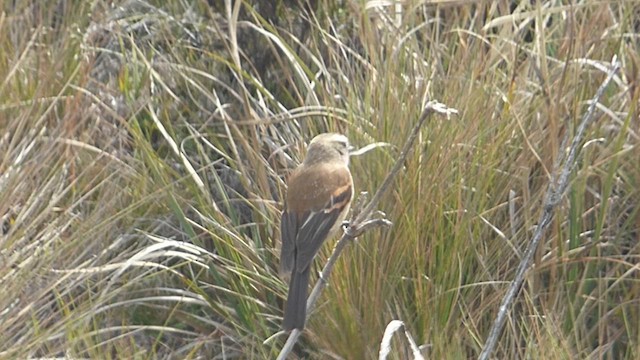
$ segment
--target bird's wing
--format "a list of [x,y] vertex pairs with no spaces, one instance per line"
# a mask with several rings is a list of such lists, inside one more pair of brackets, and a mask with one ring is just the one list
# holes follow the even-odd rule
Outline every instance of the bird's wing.
[[297,234],[296,241],[297,260],[295,265],[296,271],[300,272],[307,268],[319,250],[321,246],[331,232],[339,227],[338,221],[342,221],[351,201],[353,194],[353,189],[349,174],[349,181],[339,187],[335,187],[328,197],[329,200],[325,203],[323,207],[315,211],[309,211],[305,212],[299,221],[299,228]]
[[295,242],[298,231],[297,217],[295,212],[291,212],[286,209],[282,212],[281,225],[281,242],[282,244],[280,260],[280,271],[281,275],[286,277],[290,274],[294,267],[295,259]]

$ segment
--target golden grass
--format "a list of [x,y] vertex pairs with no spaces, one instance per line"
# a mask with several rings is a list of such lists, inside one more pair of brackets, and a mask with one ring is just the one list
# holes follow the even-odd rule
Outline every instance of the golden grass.
[[[377,358],[381,339],[390,320],[401,319],[426,356],[433,358],[475,358],[481,351],[501,300],[540,215],[542,199],[565,135],[572,135],[615,54],[623,67],[603,97],[567,192],[539,249],[494,355],[498,358],[591,358],[634,359],[640,356],[638,249],[640,182],[638,139],[640,7],[633,1],[595,1],[518,3],[462,1],[388,3],[368,1],[320,5],[311,17],[301,6],[251,7],[251,1],[211,6],[202,0],[185,8],[184,2],[119,1],[112,8],[100,2],[66,1],[39,3],[23,0],[3,4],[0,23],[0,284],[0,358],[52,357],[127,358],[274,358],[286,337],[265,340],[278,331],[286,286],[277,277],[278,224],[286,174],[302,158],[304,142],[320,131],[342,131],[359,147],[376,141],[391,143],[352,160],[357,191],[376,191],[427,100],[436,99],[461,112],[455,119],[433,121],[425,129],[398,179],[379,207],[395,225],[390,230],[368,232],[344,252],[295,352],[298,358]],[[410,358],[409,346],[400,336],[392,342],[391,358]]]

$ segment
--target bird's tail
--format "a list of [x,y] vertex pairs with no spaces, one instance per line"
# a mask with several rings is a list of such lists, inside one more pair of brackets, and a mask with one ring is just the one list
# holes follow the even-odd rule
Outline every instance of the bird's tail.
[[306,311],[307,295],[310,272],[310,267],[307,267],[304,271],[299,272],[294,269],[292,272],[288,295],[284,315],[282,326],[284,330],[289,331],[295,328],[301,330],[304,328],[306,317]]

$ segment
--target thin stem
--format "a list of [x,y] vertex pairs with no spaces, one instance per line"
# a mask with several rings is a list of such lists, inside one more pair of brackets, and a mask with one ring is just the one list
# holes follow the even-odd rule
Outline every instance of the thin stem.
[[[332,254],[323,268],[320,277],[316,283],[307,301],[307,314],[310,314],[323,289],[325,288],[333,267],[346,245],[367,230],[374,227],[392,224],[388,220],[371,218],[378,204],[402,168],[411,149],[419,133],[422,126],[432,112],[448,115],[455,114],[457,110],[448,108],[444,105],[435,101],[431,101],[425,107],[418,121],[412,130],[396,162],[371,200],[362,210],[356,208],[349,225],[351,231],[345,231],[333,250]],[[277,359],[284,360],[292,350],[302,331],[293,328]]]
[[[568,187],[569,176],[574,167],[586,129],[593,120],[593,116],[598,102],[612,78],[619,69],[620,64],[615,56],[607,77],[598,89],[587,110],[572,141],[568,155],[559,173],[555,172],[548,187],[541,216],[533,236],[517,269],[515,277],[501,303],[498,313],[484,347],[478,360],[487,360],[493,352],[503,328],[508,313],[516,296],[522,285],[527,271],[542,237],[553,217],[554,210]],[[565,153],[562,146],[555,166],[556,170],[561,165]]]

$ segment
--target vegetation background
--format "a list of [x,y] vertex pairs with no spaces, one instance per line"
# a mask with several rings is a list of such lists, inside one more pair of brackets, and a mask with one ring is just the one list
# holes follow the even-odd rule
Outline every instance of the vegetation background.
[[[283,334],[267,340],[278,331],[287,287],[277,276],[280,210],[286,175],[304,156],[304,142],[323,130],[345,132],[358,147],[375,142],[390,143],[351,161],[357,191],[375,191],[387,173],[426,101],[436,99],[461,112],[453,119],[430,121],[380,209],[394,224],[391,229],[368,232],[344,252],[292,358],[376,358],[385,328],[392,319],[403,320],[427,358],[460,359],[477,357],[542,208],[541,203],[565,136],[572,135],[615,54],[623,65],[601,101],[567,192],[541,245],[494,354],[499,359],[640,359],[640,213],[639,85],[640,77],[640,3],[636,1],[288,1],[13,0],[1,2],[0,30],[0,358],[56,357],[77,358],[274,358],[285,341]],[[391,357],[401,359],[411,357],[405,340],[394,339]]]

